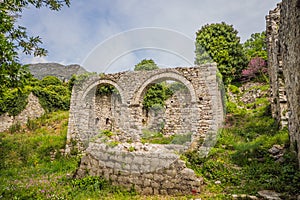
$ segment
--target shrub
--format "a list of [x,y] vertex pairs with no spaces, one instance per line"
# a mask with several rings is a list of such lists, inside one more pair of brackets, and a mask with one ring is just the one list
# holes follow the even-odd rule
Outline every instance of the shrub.
[[62,81],[56,77],[54,76],[47,76],[43,78],[40,82],[40,86],[42,87],[46,87],[52,85],[62,85]]
[[174,135],[173,140],[170,142],[173,144],[178,144],[182,145],[186,143],[186,142],[190,142],[191,140],[192,133],[188,133],[186,134],[182,134]]
[[10,89],[12,90],[7,90],[0,99],[0,114],[7,113],[12,116],[16,116],[17,115],[23,110],[24,110],[28,102],[27,99],[30,92],[30,91],[29,87],[27,87],[22,90],[18,88]]
[[155,105],[159,105],[164,106],[165,104],[165,100],[166,100],[173,95],[173,91],[163,82],[164,83],[159,83],[155,84],[148,89],[144,97],[143,103],[143,107],[148,110],[153,106]]
[[41,104],[46,111],[64,110],[68,110],[70,106],[70,94],[67,88],[62,86],[56,86],[52,85],[52,86],[45,87],[47,88],[36,87],[33,89],[33,93],[39,98]]
[[253,80],[253,79],[257,80],[261,80],[258,78],[263,77],[264,79],[267,73],[267,65],[264,59],[263,59],[259,57],[254,57],[256,58],[252,58],[249,63],[247,68],[242,71],[242,79],[246,81]]
[[113,135],[113,133],[109,130],[102,130],[101,133],[102,134],[108,137],[112,137]]

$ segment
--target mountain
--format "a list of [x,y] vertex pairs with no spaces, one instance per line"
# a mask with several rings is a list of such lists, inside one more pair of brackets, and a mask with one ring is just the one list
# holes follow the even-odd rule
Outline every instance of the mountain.
[[65,81],[69,80],[72,76],[74,74],[79,75],[87,72],[84,68],[79,65],[75,64],[70,65],[66,66],[56,63],[39,63],[35,64],[29,64],[29,67],[28,67],[31,73],[35,78],[40,79],[44,78],[46,76],[53,76],[57,77],[63,81]]

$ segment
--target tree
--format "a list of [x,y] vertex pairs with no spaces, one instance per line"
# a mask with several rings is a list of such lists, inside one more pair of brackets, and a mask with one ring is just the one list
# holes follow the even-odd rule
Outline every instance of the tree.
[[46,7],[52,10],[60,10],[63,5],[70,5],[70,0],[17,0],[13,1],[5,0],[0,3],[0,62],[1,66],[0,71],[0,99],[4,91],[8,88],[22,87],[30,74],[26,66],[24,66],[19,63],[18,52],[21,51],[27,55],[42,56],[46,55],[47,51],[39,46],[42,42],[40,36],[34,37],[28,36],[26,32],[26,28],[21,26],[16,26],[16,20],[20,15],[22,13],[23,9],[31,5],[37,8]]
[[249,62],[252,58],[260,57],[266,61],[267,61],[267,54],[266,47],[267,49],[266,40],[266,34],[264,30],[262,33],[252,33],[250,39],[246,40],[247,41],[243,44],[243,48]]
[[252,58],[249,63],[247,68],[242,71],[242,80],[247,81],[253,80],[260,81],[268,81],[267,74],[267,66],[266,62],[263,58],[259,57],[254,57],[256,58]]
[[159,68],[156,64],[152,59],[143,59],[142,61],[135,65],[134,71],[141,71],[143,70],[147,71],[152,70],[159,69]]
[[[143,102],[143,107],[148,110],[152,107],[152,106],[157,105],[163,106],[166,99],[168,99],[173,93],[166,84],[167,83],[163,82],[161,83],[156,83],[151,86],[147,91],[145,94]],[[134,71],[148,71],[152,70],[159,69],[159,68],[156,64],[152,59],[143,59],[142,61],[135,65]]]
[[247,65],[247,60],[242,47],[240,43],[240,39],[237,35],[238,33],[232,26],[222,22],[223,23],[212,24],[208,24],[202,27],[196,34],[196,52],[195,64],[201,64],[212,61],[211,59],[218,64],[218,68],[222,75],[226,84],[230,83],[233,80],[237,80],[240,76],[242,71]]

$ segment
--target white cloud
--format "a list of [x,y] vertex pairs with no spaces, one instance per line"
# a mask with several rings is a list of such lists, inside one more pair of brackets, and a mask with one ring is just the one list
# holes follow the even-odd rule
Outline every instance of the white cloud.
[[[88,54],[82,64],[83,66],[92,71],[103,72],[114,72],[122,69],[127,70],[134,66],[139,60],[137,60],[137,54],[144,57],[154,56],[149,58],[151,58],[165,66],[173,64],[181,65],[182,64],[190,66],[193,65],[194,57],[194,43],[193,39],[188,37],[181,33],[171,30],[159,28],[142,28],[123,32],[113,36],[100,44]],[[128,66],[125,69],[124,66]]]
[[[206,24],[224,21],[233,25],[239,31],[242,41],[246,40],[253,32],[261,32],[265,27],[265,15],[267,15],[269,10],[275,8],[276,2],[272,1],[250,0],[252,1],[230,0],[189,0],[185,1],[177,0],[163,0],[165,1],[153,0],[144,1],[136,0],[121,0],[105,1],[91,0],[89,1],[72,1],[70,8],[65,7],[59,12],[50,11],[47,9],[30,9],[25,11],[20,23],[27,27],[29,32],[33,35],[40,35],[43,39],[45,48],[50,52],[46,59],[51,62],[62,62],[67,64],[76,63],[82,63],[91,50],[112,36],[118,33],[135,28],[152,27],[158,27],[170,29],[181,32],[194,40],[196,31]],[[129,38],[111,46],[106,47],[104,52],[100,52],[101,56],[95,57],[92,66],[99,68],[104,67],[113,53],[112,60],[114,66],[125,70],[131,67],[144,57],[155,56],[154,60],[164,65],[187,65],[184,60],[176,58],[170,52],[167,56],[166,52],[149,50],[147,51],[135,51],[131,54],[119,55],[118,52],[123,49],[122,53],[132,50],[139,45],[142,47],[149,46],[149,41],[155,42],[155,48],[162,47],[178,51],[181,47],[186,54],[192,55],[194,50],[191,48],[187,48],[174,39],[163,36],[159,37],[149,34],[142,37],[141,35],[135,37]],[[115,54],[121,56],[116,60]]]
[[47,63],[49,62],[46,57],[35,57],[27,56],[22,58],[24,59],[22,60],[24,64],[30,64],[43,63]]

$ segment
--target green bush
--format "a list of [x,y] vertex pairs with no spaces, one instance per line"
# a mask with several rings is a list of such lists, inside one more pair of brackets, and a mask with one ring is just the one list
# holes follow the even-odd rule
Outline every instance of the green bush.
[[164,83],[158,83],[153,85],[146,91],[146,94],[144,95],[143,106],[145,109],[149,110],[152,106],[157,105],[165,106],[165,100],[166,100],[173,95],[173,91]]
[[0,114],[7,113],[12,116],[16,116],[24,110],[28,102],[28,96],[31,92],[39,98],[41,104],[46,111],[63,110],[68,110],[70,105],[70,99],[71,93],[68,88],[56,77],[49,76],[44,78],[44,79],[40,81],[36,79],[32,79],[28,80],[27,85],[23,88],[8,88],[0,97]]
[[112,137],[113,135],[112,131],[108,130],[103,130],[102,129],[101,134],[104,135],[108,137]]
[[233,93],[234,94],[239,94],[240,92],[239,88],[237,86],[233,85],[229,84],[231,85],[228,85],[228,87],[229,91]]
[[43,78],[40,82],[40,86],[42,87],[46,87],[52,85],[62,85],[62,81],[56,77],[54,76],[47,76]]
[[33,89],[33,93],[39,98],[41,104],[46,111],[50,111],[63,110],[68,110],[70,106],[70,93],[66,87],[60,86],[56,86],[52,85],[45,88],[40,87],[36,87]]
[[171,143],[172,144],[178,144],[182,145],[186,143],[187,142],[191,142],[191,139],[192,133],[188,133],[186,134],[180,134],[174,135],[172,140]]
[[22,110],[24,110],[28,102],[27,100],[30,92],[30,87],[27,87],[22,89],[17,88],[9,90],[6,91],[2,96],[2,98],[0,98],[0,115],[4,113],[8,113],[9,115],[14,116],[18,115]]
[[171,136],[167,137],[162,134],[163,133],[157,132],[153,132],[146,129],[143,130],[143,135],[141,140],[143,144],[144,143],[159,144],[171,144],[172,140],[173,140],[174,136]]

